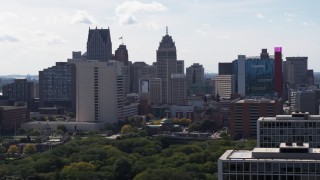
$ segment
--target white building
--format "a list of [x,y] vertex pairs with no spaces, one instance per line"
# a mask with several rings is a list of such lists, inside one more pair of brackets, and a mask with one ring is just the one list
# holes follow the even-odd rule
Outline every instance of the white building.
[[114,123],[121,119],[121,116],[124,104],[123,79],[123,63],[114,61],[107,62],[80,62],[76,64],[76,115],[77,121],[82,122],[93,122],[102,124],[109,123]]
[[218,159],[218,180],[316,180],[320,179],[320,149],[316,148],[309,148],[308,143],[282,143],[279,148],[255,148],[251,151],[247,150],[228,150]]

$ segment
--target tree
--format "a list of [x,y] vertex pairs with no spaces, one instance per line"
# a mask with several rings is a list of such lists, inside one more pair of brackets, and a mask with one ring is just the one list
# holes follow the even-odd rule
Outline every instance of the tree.
[[34,129],[33,129],[29,131],[29,135],[32,136],[39,136],[40,134],[38,130]]
[[7,151],[7,153],[11,156],[16,153],[19,153],[19,147],[18,149],[17,145],[10,145],[10,146]]
[[201,127],[201,125],[199,123],[195,122],[193,123],[191,123],[188,127],[188,131],[190,132],[195,131],[199,131]]
[[216,101],[219,102],[220,102],[220,96],[218,92],[216,95]]
[[123,180],[132,179],[131,175],[132,169],[132,164],[125,158],[120,158],[116,160],[114,166],[115,176],[116,174],[116,179]]
[[61,176],[65,179],[97,179],[94,172],[95,168],[96,167],[92,164],[87,162],[74,162],[67,166],[64,166],[64,167],[61,172]]
[[50,121],[55,121],[55,118],[53,116],[49,116],[48,119]]
[[24,147],[23,152],[26,154],[34,154],[36,151],[36,146],[33,144],[28,144]]
[[18,130],[18,134],[21,135],[22,135],[26,134],[26,130],[22,128],[19,128]]
[[76,116],[75,113],[71,112],[69,112],[68,115],[68,117],[73,118],[77,117]]
[[57,126],[57,130],[59,130],[59,129],[65,133],[67,132],[67,129],[65,125],[60,124]]
[[123,127],[122,125],[121,132],[123,134],[125,134],[129,133],[134,132],[134,129],[129,125],[124,125]]

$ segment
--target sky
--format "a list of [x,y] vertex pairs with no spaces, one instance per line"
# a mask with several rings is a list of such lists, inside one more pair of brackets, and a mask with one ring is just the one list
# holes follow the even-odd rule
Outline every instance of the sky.
[[110,28],[113,48],[113,53],[122,42],[118,39],[122,36],[129,53],[129,60],[133,62],[144,61],[150,64],[156,61],[156,51],[162,38],[166,32],[166,26],[168,26],[169,32],[176,44],[178,59],[185,60],[185,68],[196,62],[202,64],[208,73],[218,72],[218,62],[232,62],[240,53],[249,56],[258,56],[263,48],[267,48],[269,53],[273,55],[273,48],[281,46],[283,50],[283,56],[309,56],[308,68],[320,72],[320,10],[320,1],[316,0],[186,0],[156,0],[152,1],[142,0],[14,0],[7,1],[2,0],[0,8],[0,75],[19,74],[26,74],[37,75],[39,71],[55,65],[55,62],[64,62],[72,56],[72,51],[86,51],[86,44],[89,28]]

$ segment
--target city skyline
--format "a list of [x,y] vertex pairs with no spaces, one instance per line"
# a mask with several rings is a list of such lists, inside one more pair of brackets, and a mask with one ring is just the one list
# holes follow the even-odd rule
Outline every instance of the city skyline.
[[127,47],[130,61],[144,61],[149,64],[156,61],[156,51],[162,38],[166,33],[165,27],[169,26],[169,35],[173,37],[177,47],[177,59],[185,59],[185,68],[195,63],[199,63],[205,66],[205,72],[218,72],[218,62],[229,62],[237,58],[237,54],[244,54],[248,56],[257,56],[262,48],[267,48],[270,55],[273,55],[273,47],[283,46],[283,60],[288,56],[308,56],[309,66],[316,71],[320,71],[316,46],[319,47],[319,13],[317,12],[320,2],[312,1],[304,1],[250,0],[239,1],[231,0],[223,1],[195,0],[185,1],[179,0],[175,1],[163,0],[152,1],[134,0],[111,0],[107,2],[100,0],[79,2],[74,0],[62,1],[48,1],[44,3],[38,0],[31,0],[27,2],[19,0],[3,3],[0,9],[0,54],[1,58],[0,75],[13,74],[35,74],[44,69],[52,66],[57,62],[64,62],[71,57],[73,51],[86,51],[86,44],[89,28],[109,28],[113,45],[112,54],[123,41]]

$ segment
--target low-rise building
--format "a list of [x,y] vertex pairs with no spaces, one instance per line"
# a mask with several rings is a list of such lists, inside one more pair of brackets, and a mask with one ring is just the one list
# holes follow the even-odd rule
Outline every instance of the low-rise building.
[[255,148],[251,151],[247,150],[228,150],[218,159],[218,180],[297,180],[295,179],[304,180],[315,180],[320,179],[320,148],[309,148],[309,143],[281,143],[280,148]]
[[320,148],[320,115],[310,115],[307,113],[294,113],[290,115],[278,115],[274,117],[259,117],[257,124],[257,147],[279,147],[281,142],[304,142],[309,143],[311,148]]

